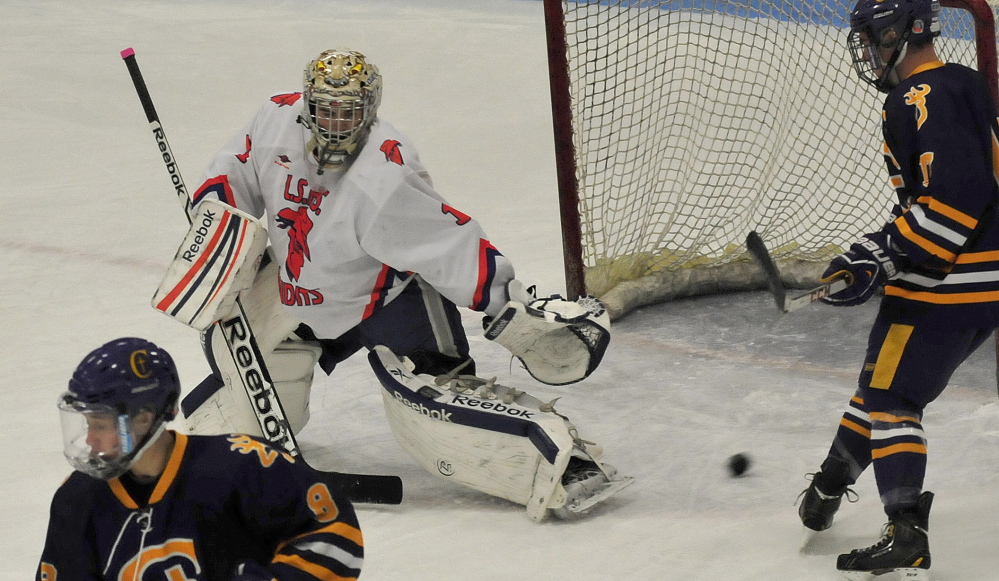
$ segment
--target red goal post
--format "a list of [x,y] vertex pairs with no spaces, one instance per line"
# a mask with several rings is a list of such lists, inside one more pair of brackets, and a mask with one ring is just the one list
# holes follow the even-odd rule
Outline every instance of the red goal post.
[[[544,0],[567,293],[570,298],[591,293],[604,299],[614,319],[639,306],[697,294],[765,288],[763,278],[747,256],[743,242],[750,229],[762,233],[790,287],[811,286],[830,258],[863,233],[880,228],[892,203],[880,155],[880,109],[884,96],[855,78],[845,43],[852,0]],[[935,42],[941,58],[983,70],[999,98],[996,55],[995,8],[983,0],[941,0],[943,35]]]

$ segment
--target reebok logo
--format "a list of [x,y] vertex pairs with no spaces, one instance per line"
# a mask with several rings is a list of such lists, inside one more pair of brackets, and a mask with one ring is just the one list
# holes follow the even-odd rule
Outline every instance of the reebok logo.
[[207,211],[205,214],[201,224],[195,232],[195,236],[192,243],[189,248],[182,253],[183,259],[193,263],[201,251],[201,247],[210,231],[216,220],[215,212]]
[[486,338],[490,340],[495,340],[505,329],[516,315],[517,311],[513,308],[509,308],[499,315],[499,317],[489,328],[485,333]]
[[401,403],[411,408],[415,411],[436,420],[451,423],[451,413],[443,410],[432,410],[428,408],[421,403],[416,403],[409,400],[397,391],[393,392],[395,398]]
[[153,134],[161,153],[177,195],[180,199],[190,199],[175,162],[172,158],[172,153],[167,142],[164,132],[158,120],[151,123]]
[[510,406],[494,400],[484,400],[467,396],[455,395],[450,403],[471,408],[477,408],[499,414],[531,420],[534,414],[526,409],[523,408]]
[[239,370],[241,382],[253,404],[259,425],[264,435],[272,444],[293,455],[297,453],[294,442],[291,437],[290,430],[267,373],[260,365],[257,348],[241,316],[236,316],[221,322],[222,330],[235,364]]

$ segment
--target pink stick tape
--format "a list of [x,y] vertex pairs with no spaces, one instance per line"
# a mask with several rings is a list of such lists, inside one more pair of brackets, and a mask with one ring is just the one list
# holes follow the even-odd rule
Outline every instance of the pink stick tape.
[[126,48],[125,50],[121,51],[121,56],[124,60],[125,59],[135,54],[135,52],[133,48]]

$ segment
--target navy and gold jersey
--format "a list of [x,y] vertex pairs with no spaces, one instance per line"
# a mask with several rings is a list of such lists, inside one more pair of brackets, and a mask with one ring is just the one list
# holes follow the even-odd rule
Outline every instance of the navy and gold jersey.
[[918,68],[886,97],[883,114],[884,153],[891,183],[899,196],[893,219],[884,229],[907,256],[903,261],[903,275],[887,284],[883,306],[893,318],[946,326],[989,325],[999,323],[999,227],[996,217],[999,189],[996,172],[999,165],[999,127],[991,94],[983,75],[965,66],[934,61]]
[[363,540],[352,505],[328,489],[309,466],[246,435],[212,436],[187,436],[175,433],[175,445],[164,473],[146,488],[125,476],[105,482],[75,471],[58,490],[53,498],[48,533],[35,581],[100,580],[158,581],[173,580],[230,581],[238,563],[254,560],[279,580],[354,579],[359,575],[363,558]]

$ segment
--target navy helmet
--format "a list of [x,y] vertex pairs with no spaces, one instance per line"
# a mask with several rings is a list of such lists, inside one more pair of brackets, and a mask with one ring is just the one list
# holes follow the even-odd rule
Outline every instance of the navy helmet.
[[929,41],[941,33],[940,14],[941,8],[939,0],[859,0],[850,16],[850,31],[848,37],[848,46],[851,52],[853,65],[859,77],[886,94],[900,82],[896,67],[904,58],[909,46],[917,46]]
[[143,339],[126,337],[109,342],[89,353],[78,366],[69,382],[68,390],[60,397],[59,408],[61,412],[64,441],[64,453],[73,467],[96,478],[107,479],[119,476],[131,468],[149,443],[155,441],[165,428],[165,423],[175,418],[180,390],[179,376],[171,356],[157,345]]

